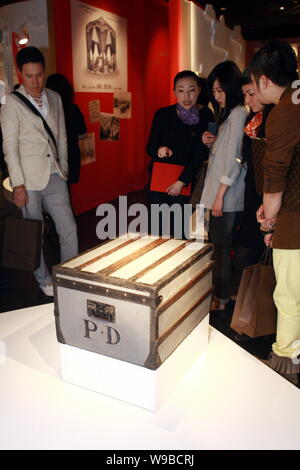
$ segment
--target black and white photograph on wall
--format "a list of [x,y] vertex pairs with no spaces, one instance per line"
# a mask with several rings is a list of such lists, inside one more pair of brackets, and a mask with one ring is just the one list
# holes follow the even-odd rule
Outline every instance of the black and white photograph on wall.
[[114,95],[114,107],[113,112],[115,116],[123,119],[125,118],[130,119],[131,117],[131,111],[132,105],[131,92],[115,92]]
[[100,112],[100,101],[98,100],[91,100],[93,101],[89,101],[89,122],[93,124],[99,122]]
[[124,18],[109,12],[76,0],[72,0],[71,5],[72,35],[73,63],[73,74],[75,91],[82,92],[104,92],[127,91],[127,20]]
[[95,142],[95,133],[87,133],[85,138],[79,140],[79,144],[81,153],[81,165],[92,163],[96,161]]
[[113,114],[106,113],[102,113],[101,112],[99,122],[100,120],[100,134],[99,136],[101,141],[119,141],[120,139],[120,119],[113,115]]

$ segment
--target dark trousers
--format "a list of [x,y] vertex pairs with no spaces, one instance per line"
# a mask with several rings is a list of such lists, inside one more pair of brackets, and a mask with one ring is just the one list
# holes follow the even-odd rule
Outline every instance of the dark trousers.
[[209,232],[211,241],[214,245],[214,260],[213,275],[214,295],[219,299],[221,303],[228,303],[231,292],[232,266],[232,261],[231,252],[241,212],[223,212],[223,216],[219,217],[214,217],[210,212]]
[[[192,209],[190,205],[190,213],[187,208],[190,197],[181,195],[177,196],[170,196],[166,193],[152,191],[148,191],[148,211],[149,217],[148,221],[149,225],[149,234],[169,237],[173,237],[181,239],[185,239],[185,235],[188,234],[188,230],[189,216],[191,215]],[[151,212],[152,206],[160,206],[164,205],[166,210],[159,214],[159,217],[155,217]],[[168,209],[173,207],[176,206],[175,212],[171,211],[169,213]]]

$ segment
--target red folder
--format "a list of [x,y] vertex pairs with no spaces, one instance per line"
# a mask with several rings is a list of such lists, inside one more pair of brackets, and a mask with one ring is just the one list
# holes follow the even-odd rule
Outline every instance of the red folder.
[[[152,171],[152,175],[150,189],[152,191],[162,192],[166,193],[166,191],[169,186],[177,181],[185,166],[166,163],[154,162]],[[182,188],[180,195],[191,196],[191,183]]]

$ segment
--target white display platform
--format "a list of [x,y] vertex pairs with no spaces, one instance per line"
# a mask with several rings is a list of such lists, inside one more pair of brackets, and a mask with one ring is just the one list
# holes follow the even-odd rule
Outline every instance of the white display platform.
[[61,380],[59,345],[56,340],[53,309],[53,304],[40,306],[0,314],[0,449],[109,449],[113,451],[125,449],[172,449],[176,450],[229,449],[300,449],[300,390],[291,384],[216,330],[212,330],[208,347],[201,359],[197,361],[175,390],[155,413],[65,382]]
[[175,350],[173,354],[155,371],[126,362],[68,345],[60,344],[62,379],[68,382],[153,411],[157,410],[187,373],[192,366],[206,349],[208,344],[209,326],[209,316],[207,315],[202,321]]

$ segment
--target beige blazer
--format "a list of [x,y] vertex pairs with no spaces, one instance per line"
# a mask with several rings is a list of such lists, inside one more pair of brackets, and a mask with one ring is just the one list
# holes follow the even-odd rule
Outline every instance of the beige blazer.
[[[4,158],[7,163],[10,180],[13,187],[24,184],[27,190],[43,190],[47,185],[50,177],[51,153],[54,157],[55,163],[59,176],[66,180],[68,172],[67,147],[67,142],[65,126],[64,113],[61,100],[57,93],[49,89],[45,89],[48,101],[48,111],[46,120],[56,139],[58,150],[58,155],[54,149],[52,153],[53,144],[49,145],[50,138],[43,125],[42,119],[35,115],[26,105],[21,102],[19,98],[11,94],[6,96],[6,103],[1,106],[1,125],[3,137],[3,144]],[[25,88],[21,86],[18,91],[26,96]]]
[[244,203],[245,177],[247,169],[245,164],[241,165],[240,161],[244,159],[241,157],[242,149],[244,123],[248,113],[243,106],[239,105],[232,109],[229,115],[219,128],[217,138],[211,148],[209,158],[207,170],[200,202],[206,209],[212,209],[220,184],[226,184],[228,188],[224,197],[223,212],[236,212],[243,211],[244,207]]

